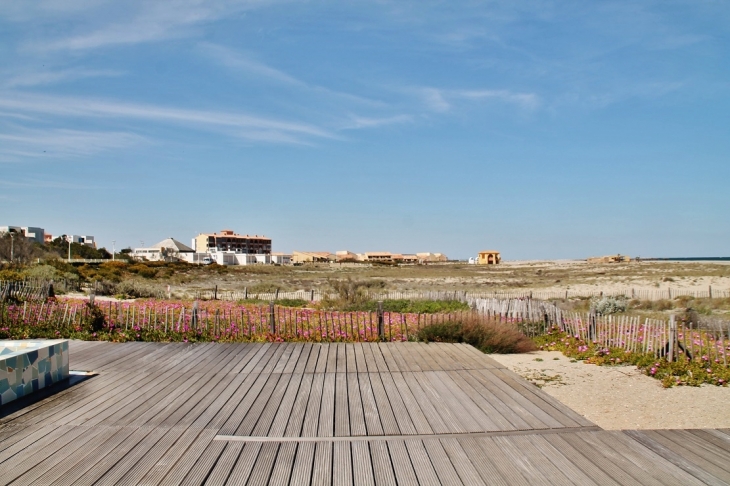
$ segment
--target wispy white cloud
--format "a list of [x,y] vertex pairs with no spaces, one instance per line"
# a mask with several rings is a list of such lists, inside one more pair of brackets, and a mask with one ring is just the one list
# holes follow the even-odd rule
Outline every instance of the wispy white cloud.
[[451,103],[448,102],[445,97],[444,91],[434,88],[420,88],[418,91],[426,105],[431,110],[437,112],[445,112],[451,110]]
[[[44,188],[67,189],[71,189],[75,190],[82,189],[88,189],[89,185],[80,185],[78,184],[39,178],[35,179],[27,179],[27,178],[20,181],[0,181],[0,187],[24,189],[22,188]],[[98,189],[102,187],[95,184],[93,188]]]
[[16,94],[9,96],[0,94],[0,108],[16,111],[22,114],[30,112],[65,117],[85,117],[114,119],[129,118],[164,123],[180,124],[199,129],[234,131],[237,136],[254,141],[294,141],[306,137],[334,138],[333,133],[312,124],[292,122],[244,114],[227,112],[185,109],[83,98],[44,96],[35,96]]
[[19,129],[9,133],[0,133],[0,155],[6,163],[31,158],[51,157],[53,158],[87,156],[109,150],[122,148],[146,143],[146,138],[133,133],[119,132],[86,131],[63,129]]
[[389,125],[414,122],[414,118],[410,115],[400,114],[402,115],[398,115],[387,117],[378,118],[355,116],[351,116],[349,121],[342,126],[342,129],[350,129],[373,128]]
[[[197,0],[170,0],[163,2],[145,1],[133,3],[137,10],[126,19],[115,21],[92,32],[71,36],[34,46],[46,50],[87,50],[116,45],[129,45],[189,36],[197,25],[235,15],[243,11],[270,5],[274,1],[250,0],[224,0],[213,2],[208,2]],[[133,6],[126,10],[135,10]]]
[[483,100],[491,100],[514,104],[524,109],[534,109],[538,107],[540,103],[539,96],[534,93],[526,93],[507,90],[491,90],[487,89],[475,90],[470,90],[462,89],[458,90],[450,89],[441,89],[430,87],[418,88],[414,91],[422,100],[428,109],[435,112],[446,112],[451,110],[453,106],[461,101],[466,100],[476,101]]
[[533,93],[528,93],[514,92],[507,90],[459,90],[450,92],[453,96],[473,100],[485,100],[492,99],[515,104],[527,109],[531,109],[536,108],[539,104],[539,97]]
[[271,66],[257,59],[252,55],[240,52],[221,45],[209,43],[200,43],[197,48],[207,59],[216,62],[230,70],[244,73],[313,93],[340,100],[376,107],[386,107],[385,102],[331,89],[326,87],[306,82],[284,71]]
[[258,76],[284,83],[303,87],[308,85],[298,79],[282,71],[272,67],[253,58],[219,45],[208,43],[202,43],[197,47],[207,58],[213,60],[230,69],[248,72]]
[[64,70],[41,72],[29,72],[16,75],[0,83],[4,88],[28,87],[33,86],[53,84],[66,81],[71,81],[91,77],[111,77],[123,75],[121,71],[107,70],[69,69],[62,69]]
[[572,105],[595,109],[601,109],[633,98],[654,99],[668,95],[681,89],[687,85],[687,81],[667,81],[663,82],[645,82],[632,84],[628,83],[615,83],[586,91],[577,90],[556,98],[551,104],[552,108]]

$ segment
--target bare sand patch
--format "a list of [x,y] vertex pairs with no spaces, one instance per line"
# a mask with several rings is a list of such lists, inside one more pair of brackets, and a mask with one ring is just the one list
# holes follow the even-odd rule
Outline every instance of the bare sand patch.
[[491,354],[490,357],[539,386],[547,393],[604,429],[609,430],[634,429],[730,428],[730,387],[721,387],[706,385],[699,387],[682,386],[665,389],[658,380],[641,374],[635,366],[622,366],[612,367],[573,362],[560,352],[539,351],[530,353],[506,355]]

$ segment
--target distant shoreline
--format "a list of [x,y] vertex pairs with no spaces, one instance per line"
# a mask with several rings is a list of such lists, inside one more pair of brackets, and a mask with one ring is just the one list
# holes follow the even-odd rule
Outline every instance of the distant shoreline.
[[682,257],[662,258],[658,258],[640,258],[640,261],[730,261],[730,257]]

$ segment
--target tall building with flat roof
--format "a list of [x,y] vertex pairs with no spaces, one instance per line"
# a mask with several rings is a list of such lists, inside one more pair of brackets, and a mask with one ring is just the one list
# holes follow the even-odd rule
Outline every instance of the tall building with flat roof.
[[27,238],[39,243],[45,243],[45,231],[43,228],[35,227],[28,227],[6,226],[0,226],[0,234],[7,233],[23,234]]
[[271,254],[271,250],[272,240],[264,236],[256,235],[244,235],[236,234],[233,230],[225,229],[218,233],[202,233],[193,239],[193,249],[198,253],[221,252],[227,252],[251,254]]

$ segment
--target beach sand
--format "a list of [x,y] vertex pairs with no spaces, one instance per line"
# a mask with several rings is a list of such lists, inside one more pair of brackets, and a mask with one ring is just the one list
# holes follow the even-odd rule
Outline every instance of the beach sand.
[[613,367],[573,362],[560,352],[539,351],[530,353],[506,355],[491,354],[490,357],[522,376],[542,387],[544,391],[604,429],[609,430],[634,429],[713,428],[730,428],[730,387],[721,387],[706,385],[699,387],[681,386],[664,389],[659,380],[641,374],[635,366],[621,366]]

